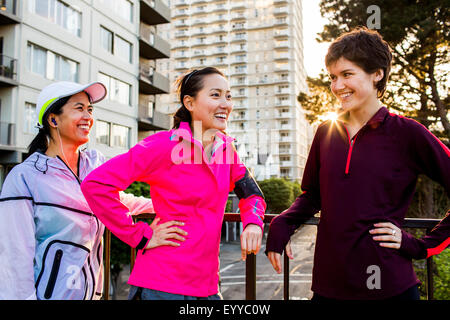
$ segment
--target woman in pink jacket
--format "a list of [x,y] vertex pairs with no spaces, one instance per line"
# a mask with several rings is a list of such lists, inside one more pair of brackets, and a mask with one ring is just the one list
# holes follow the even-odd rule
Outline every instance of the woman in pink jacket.
[[[181,107],[175,115],[175,124],[172,130],[159,132],[144,139],[126,153],[112,159],[92,172],[82,183],[82,190],[95,215],[120,239],[138,250],[136,261],[128,282],[131,286],[129,298],[154,299],[221,299],[218,289],[220,233],[229,192],[234,190],[240,200],[239,205],[244,230],[241,236],[242,257],[249,253],[257,253],[261,246],[263,219],[266,206],[261,190],[240,160],[232,143],[234,139],[226,135],[227,120],[233,108],[228,82],[219,70],[209,67],[190,72],[179,80],[178,85]],[[133,181],[142,181],[150,184],[153,203],[157,216],[151,225],[141,222],[134,223],[126,207],[121,204],[118,191],[125,190]]]

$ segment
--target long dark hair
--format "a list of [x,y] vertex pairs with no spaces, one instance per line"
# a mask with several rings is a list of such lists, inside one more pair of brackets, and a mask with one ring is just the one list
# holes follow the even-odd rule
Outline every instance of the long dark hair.
[[39,151],[45,153],[48,147],[48,143],[51,138],[50,131],[50,127],[47,119],[51,112],[52,114],[58,115],[62,114],[63,110],[62,108],[67,102],[70,98],[70,96],[68,97],[62,98],[53,103],[53,104],[44,114],[42,119],[42,123],[43,127],[39,129],[38,133],[29,145],[28,148],[28,153],[27,157],[33,154],[34,152]]
[[177,79],[175,83],[180,100],[181,106],[177,111],[174,116],[174,124],[173,128],[179,128],[181,122],[187,122],[191,125],[192,119],[191,114],[189,110],[185,107],[183,102],[184,96],[188,95],[192,97],[195,97],[199,91],[203,90],[203,78],[208,75],[213,74],[218,74],[224,77],[224,75],[221,71],[216,68],[212,67],[208,67],[198,70],[194,70],[185,74]]

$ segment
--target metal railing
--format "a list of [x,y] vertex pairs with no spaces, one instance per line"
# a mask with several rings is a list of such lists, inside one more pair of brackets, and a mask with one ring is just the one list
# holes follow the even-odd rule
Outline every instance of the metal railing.
[[0,76],[1,76],[12,79],[12,80],[16,80],[16,71],[17,59],[15,59],[6,55],[0,54]]
[[[256,254],[249,254],[246,259],[245,292],[245,300],[256,300]],[[110,271],[110,260],[111,234],[109,230],[105,230],[105,277],[103,298],[109,301]],[[425,229],[427,234],[439,223],[440,219],[428,219],[406,218],[402,228],[410,228]],[[433,262],[432,257],[426,258],[427,282],[427,300],[433,300],[433,271],[432,273]],[[289,300],[289,259],[287,255],[283,254],[284,259],[283,274],[283,292],[284,300]],[[234,213],[225,213],[223,222],[241,222],[240,214]],[[313,217],[302,223],[305,225],[319,225],[319,217]],[[136,219],[151,219],[155,217],[155,213],[137,215],[132,218]],[[130,271],[133,268],[137,251],[131,247],[131,252]],[[277,214],[266,214],[264,218],[264,223],[270,223]]]

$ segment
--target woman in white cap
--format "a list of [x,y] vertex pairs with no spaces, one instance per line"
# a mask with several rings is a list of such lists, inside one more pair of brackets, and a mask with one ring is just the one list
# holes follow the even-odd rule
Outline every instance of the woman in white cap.
[[[102,259],[103,255],[102,240],[104,226],[92,213],[80,189],[81,181],[94,169],[105,161],[104,157],[96,150],[80,150],[80,147],[89,141],[89,133],[93,123],[93,104],[102,100],[106,95],[105,86],[99,82],[83,85],[71,82],[58,82],[45,87],[38,96],[39,132],[29,147],[29,156],[24,162],[14,167],[6,178],[0,197],[0,299],[101,299],[103,286],[102,271]],[[143,212],[153,212],[152,200],[121,193],[121,202],[130,209],[130,215]]]

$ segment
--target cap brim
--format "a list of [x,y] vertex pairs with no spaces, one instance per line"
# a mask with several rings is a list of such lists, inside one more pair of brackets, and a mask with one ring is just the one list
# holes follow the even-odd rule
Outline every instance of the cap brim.
[[90,101],[92,104],[97,103],[104,99],[106,96],[107,92],[106,88],[102,83],[98,82],[94,82],[92,83],[87,85],[82,89],[78,92],[84,91],[87,92],[90,97],[91,101]]

